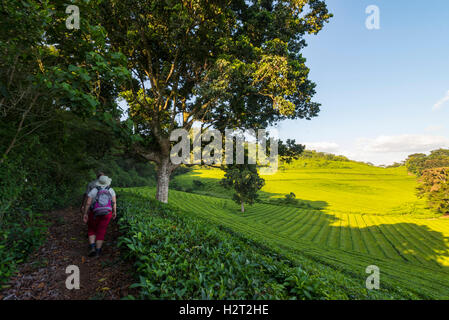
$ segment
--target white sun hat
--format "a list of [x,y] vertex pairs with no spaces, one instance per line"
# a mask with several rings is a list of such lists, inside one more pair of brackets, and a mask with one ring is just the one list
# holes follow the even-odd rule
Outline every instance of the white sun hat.
[[112,179],[107,176],[103,175],[104,176],[100,176],[96,182],[96,185],[102,187],[106,187],[111,185]]

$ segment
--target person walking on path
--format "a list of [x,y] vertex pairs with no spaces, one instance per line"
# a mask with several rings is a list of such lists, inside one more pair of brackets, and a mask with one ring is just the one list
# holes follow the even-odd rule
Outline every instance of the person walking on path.
[[104,175],[106,175],[102,172],[100,170],[97,174],[97,175],[96,179],[88,183],[86,190],[85,194],[84,192],[82,203],[80,209],[80,211],[83,215],[86,204],[89,192],[94,188],[95,188],[99,178]]
[[87,200],[84,209],[83,222],[88,224],[88,232],[89,250],[88,257],[101,256],[101,250],[108,225],[111,219],[116,219],[116,212],[117,204],[115,191],[110,186],[112,179],[102,174],[95,183],[95,187],[88,194]]

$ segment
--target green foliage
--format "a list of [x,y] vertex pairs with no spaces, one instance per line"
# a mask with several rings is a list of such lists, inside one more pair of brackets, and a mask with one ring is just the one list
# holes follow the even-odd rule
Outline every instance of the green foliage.
[[3,217],[2,221],[0,221],[0,285],[6,282],[13,274],[16,270],[18,264],[25,261],[29,253],[41,245],[46,237],[47,224],[40,215],[35,213],[28,208],[21,207],[21,204],[17,204],[9,208],[8,212],[8,216]]
[[[396,168],[381,168],[354,161],[327,161],[320,158],[314,159],[305,159],[301,158],[289,164],[284,164],[275,174],[262,176],[267,181],[258,194],[260,201],[266,202],[281,203],[285,194],[294,192],[299,202],[298,207],[306,208],[310,205],[318,209],[328,209],[332,212],[384,215],[399,214],[403,216],[407,215],[419,218],[434,218],[435,214],[425,208],[425,201],[416,197],[416,189],[417,183],[415,177],[408,174],[404,166]],[[195,190],[195,193],[222,198],[232,198],[232,189],[226,189],[219,183],[224,175],[223,171],[216,168],[211,169],[197,168],[192,172],[175,178],[181,187],[190,186],[193,179],[200,179],[208,186],[202,190]]]
[[441,168],[425,169],[422,174],[419,180],[419,185],[417,189],[418,196],[423,197],[427,199],[428,206],[438,213],[443,214],[449,215],[449,167],[443,167]]
[[23,171],[19,167],[17,164],[8,161],[3,163],[0,167],[0,225],[4,225],[3,219],[10,209],[18,199],[24,187],[25,181],[25,175]]
[[393,164],[385,166],[385,168],[397,168],[405,165],[405,162],[394,162]]
[[127,193],[122,196],[120,211],[120,224],[125,234],[120,240],[121,245],[127,248],[129,257],[135,259],[139,282],[132,286],[140,288],[140,298],[149,299],[320,299],[329,298],[324,281],[310,275],[284,258],[274,253],[258,249],[211,225],[204,220],[185,216],[171,207],[159,204],[152,200],[148,207],[148,199]]
[[296,144],[295,140],[287,139],[288,140],[284,143],[283,141],[279,141],[278,149],[278,153],[280,157],[280,160],[284,162],[289,164],[290,163],[294,160],[298,160],[300,156],[304,151],[305,146],[304,145]]
[[47,123],[57,117],[61,110],[69,110],[85,118],[97,117],[112,125],[116,122],[111,118],[117,118],[120,114],[114,100],[115,87],[127,79],[129,75],[124,65],[125,61],[123,55],[116,53],[105,47],[104,40],[105,35],[101,28],[92,26],[89,20],[96,1],[80,3],[83,11],[82,27],[78,31],[68,34],[65,24],[65,8],[67,4],[61,0],[51,2],[30,0],[18,1],[2,1],[0,27],[5,32],[0,35],[0,117],[10,125],[9,140],[1,155],[1,159],[5,158],[8,154],[22,138],[34,133]]
[[296,196],[293,192],[289,192],[291,193],[285,195],[285,202],[288,204],[296,204],[297,202]]
[[438,149],[432,151],[427,155],[421,153],[415,154],[410,155],[406,160],[405,164],[409,172],[414,174],[420,177],[425,170],[434,168],[449,167],[449,149]]
[[420,176],[422,172],[424,163],[425,162],[427,157],[424,153],[419,153],[415,154],[409,155],[405,162],[406,167],[408,171],[409,172],[414,174],[418,176]]
[[321,152],[317,152],[312,150],[303,150],[300,154],[293,158],[287,161],[281,158],[282,162],[279,170],[287,170],[297,168],[332,168],[351,168],[355,165],[359,165],[365,167],[367,164],[350,160],[344,156]]
[[200,180],[195,180],[197,179],[193,180],[193,186],[198,189],[202,188],[204,187],[204,183]]
[[125,54],[129,71],[133,70],[133,78],[119,95],[129,104],[129,116],[134,125],[132,133],[140,138],[133,145],[135,151],[150,161],[158,163],[160,181],[157,196],[160,201],[167,201],[167,181],[176,165],[164,165],[168,162],[171,143],[169,138],[171,131],[178,128],[190,129],[195,122],[221,130],[228,128],[265,128],[284,119],[311,118],[317,116],[320,104],[312,101],[315,91],[315,84],[308,79],[309,70],[301,53],[306,44],[305,35],[318,33],[331,16],[323,0],[286,1],[251,1],[217,2],[203,1],[114,0],[101,2],[96,17],[107,33],[107,43],[115,50]]
[[91,159],[88,161],[89,171],[89,178],[94,179],[98,171],[101,171],[113,179],[112,183],[114,187],[126,187],[149,186],[154,186],[156,173],[155,166],[147,161],[141,161],[123,156],[115,155],[107,155],[99,159]]
[[258,202],[263,203],[278,205],[285,206],[290,206],[303,209],[319,209],[317,210],[323,209],[318,205],[313,206],[310,201],[303,200],[297,199],[295,194],[292,192],[288,193],[290,194],[285,194],[284,198],[273,198],[261,200]]
[[259,176],[256,165],[246,164],[234,164],[232,165],[226,165],[222,167],[225,173],[224,177],[221,181],[221,184],[227,188],[235,190],[234,191],[233,199],[239,204],[241,204],[241,211],[244,212],[244,203],[253,204],[258,196],[257,192],[262,188],[266,181]]

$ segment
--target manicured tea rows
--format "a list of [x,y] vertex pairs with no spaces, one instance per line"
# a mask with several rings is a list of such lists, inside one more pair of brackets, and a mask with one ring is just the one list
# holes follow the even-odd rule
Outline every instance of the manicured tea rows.
[[120,222],[124,234],[119,243],[128,249],[128,257],[134,259],[139,282],[132,286],[140,288],[140,298],[149,299],[309,299],[348,298],[345,293],[341,292],[326,280],[307,273],[299,267],[277,254],[266,249],[258,249],[229,233],[220,230],[212,225],[206,220],[183,215],[172,208],[138,196],[127,193],[121,195]]
[[[373,264],[382,266],[384,285],[400,285],[426,297],[449,297],[449,269],[448,234],[446,230],[447,221],[434,222],[431,229],[423,220],[411,218],[337,213],[333,215],[316,210],[304,210],[297,208],[264,204],[257,204],[248,208],[245,214],[238,213],[237,206],[230,200],[221,199],[217,203],[216,198],[171,190],[170,202],[192,214],[199,215],[243,233],[265,241],[278,248],[282,247],[284,251],[292,253],[296,250],[311,252],[311,258],[342,267],[348,272],[360,272],[360,277],[364,276],[364,267]],[[147,189],[147,194],[152,194],[153,190]]]

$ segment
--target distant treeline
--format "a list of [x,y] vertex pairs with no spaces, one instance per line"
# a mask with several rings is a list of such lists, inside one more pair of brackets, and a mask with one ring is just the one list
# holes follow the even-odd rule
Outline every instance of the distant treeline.
[[436,149],[438,150],[431,151],[429,155],[422,153],[416,153],[409,156],[405,161],[405,165],[410,173],[420,176],[423,174],[424,170],[428,169],[444,167],[449,167],[449,149]]
[[338,168],[342,169],[345,168],[349,169],[355,166],[367,166],[365,165],[373,166],[373,164],[369,163],[355,161],[351,160],[346,157],[342,155],[336,155],[329,153],[322,152],[318,152],[314,150],[304,150],[294,162],[288,163],[281,161],[281,169],[294,168],[312,167],[321,168]]
[[329,153],[322,152],[318,152],[313,150],[304,150],[302,154],[301,153],[300,158],[305,159],[322,159],[332,161],[340,161],[347,162],[351,161],[351,160],[344,156],[340,155],[336,155]]

